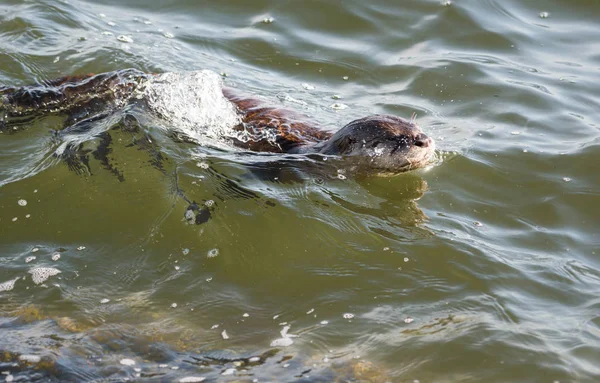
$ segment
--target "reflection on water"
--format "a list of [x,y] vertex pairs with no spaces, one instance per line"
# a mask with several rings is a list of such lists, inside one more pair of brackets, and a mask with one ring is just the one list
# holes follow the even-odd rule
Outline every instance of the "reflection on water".
[[66,122],[57,116],[42,115],[11,122],[17,131],[0,133],[0,380],[61,381],[272,381],[327,382],[532,381],[598,381],[600,264],[598,260],[598,102],[597,3],[564,1],[500,2],[382,2],[317,4],[233,1],[223,5],[131,2],[8,2],[0,16],[0,81],[4,87],[43,83],[63,75],[100,73],[131,68],[147,73],[212,71],[233,87],[303,113],[332,132],[356,118],[375,113],[413,115],[442,151],[432,168],[388,178],[353,173],[351,163],[333,157],[256,154],[213,145],[199,146],[136,104],[114,115],[56,133]]

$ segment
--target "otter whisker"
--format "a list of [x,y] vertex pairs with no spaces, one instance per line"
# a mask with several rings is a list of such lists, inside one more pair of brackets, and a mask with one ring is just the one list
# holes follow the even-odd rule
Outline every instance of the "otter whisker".
[[418,115],[417,114],[416,112],[413,112],[411,118],[410,122],[411,124],[415,124],[416,123],[416,119]]

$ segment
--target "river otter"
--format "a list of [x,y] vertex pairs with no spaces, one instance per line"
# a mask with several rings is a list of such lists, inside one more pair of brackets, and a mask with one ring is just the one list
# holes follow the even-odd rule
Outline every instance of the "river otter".
[[[434,153],[435,147],[434,141],[423,133],[416,123],[391,115],[375,115],[352,121],[333,134],[318,128],[318,124],[312,123],[305,117],[281,108],[265,106],[263,101],[238,95],[233,89],[223,87],[221,91],[225,99],[232,103],[238,115],[237,123],[232,128],[234,134],[227,138],[236,146],[253,151],[283,153],[317,153],[325,155],[352,156],[356,164],[367,167],[378,173],[396,173],[422,167],[429,163]],[[67,124],[74,124],[82,120],[99,118],[136,100],[143,99],[148,89],[159,75],[148,74],[130,69],[96,75],[70,76],[47,82],[38,86],[15,88],[5,87],[0,89],[0,129],[5,130],[7,122],[41,114],[60,113],[68,115]]]

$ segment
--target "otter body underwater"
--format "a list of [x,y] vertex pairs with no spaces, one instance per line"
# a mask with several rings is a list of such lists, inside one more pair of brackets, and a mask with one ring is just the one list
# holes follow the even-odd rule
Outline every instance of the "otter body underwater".
[[[228,125],[219,131],[220,139],[247,150],[262,152],[334,155],[353,158],[355,164],[369,169],[369,173],[398,173],[426,166],[434,156],[435,144],[414,122],[390,115],[374,115],[352,121],[333,134],[321,129],[305,117],[285,109],[267,106],[263,101],[237,94],[234,89],[223,87],[218,74],[207,71],[180,73],[148,74],[131,69],[93,75],[69,76],[46,82],[36,86],[0,88],[0,130],[5,130],[12,120],[21,121],[29,117],[50,114],[61,114],[67,116],[66,125],[75,125],[105,117],[134,103],[142,103],[157,115],[169,120],[175,120],[173,125],[187,125],[194,129],[205,128],[194,125],[209,125],[213,122]],[[225,111],[226,116],[214,116],[195,121],[189,108],[192,102],[196,106],[196,110],[203,118],[215,108]]]

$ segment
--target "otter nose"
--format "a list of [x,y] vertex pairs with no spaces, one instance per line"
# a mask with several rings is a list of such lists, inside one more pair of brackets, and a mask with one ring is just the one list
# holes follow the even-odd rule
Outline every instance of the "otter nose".
[[432,143],[432,139],[430,138],[426,135],[422,133],[420,133],[414,137],[414,144],[415,146],[427,148]]

